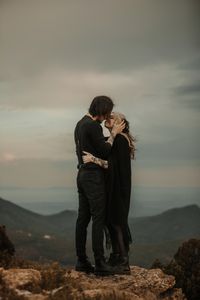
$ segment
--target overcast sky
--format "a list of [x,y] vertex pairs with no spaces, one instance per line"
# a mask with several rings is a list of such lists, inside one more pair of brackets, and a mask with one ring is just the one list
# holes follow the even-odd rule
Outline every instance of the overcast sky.
[[132,133],[138,139],[137,146],[136,159],[133,163],[133,185],[147,187],[199,187],[200,183],[200,149],[199,136],[200,124],[199,120],[200,112],[200,40],[199,35],[200,21],[200,1],[180,0],[167,1],[157,0],[104,0],[100,1],[92,0],[20,1],[0,0],[0,187],[9,189],[15,187],[23,188],[74,187],[76,174],[76,159],[74,151],[73,131],[76,123],[87,111],[89,105],[94,96],[101,94],[109,95],[115,102],[115,110],[125,113],[131,124]]

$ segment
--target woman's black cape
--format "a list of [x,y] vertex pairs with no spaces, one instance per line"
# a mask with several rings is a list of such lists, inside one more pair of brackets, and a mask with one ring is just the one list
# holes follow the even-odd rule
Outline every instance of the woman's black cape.
[[114,141],[110,157],[109,156],[108,164],[109,166],[106,178],[107,196],[106,225],[113,224],[118,225],[122,228],[124,239],[125,244],[127,245],[131,243],[132,239],[130,231],[128,224],[128,216],[130,207],[131,185],[131,162],[130,149],[128,141],[122,134],[118,134]]

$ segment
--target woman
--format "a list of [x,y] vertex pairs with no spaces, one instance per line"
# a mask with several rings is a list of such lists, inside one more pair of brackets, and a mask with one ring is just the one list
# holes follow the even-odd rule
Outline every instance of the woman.
[[128,260],[129,245],[132,241],[128,223],[128,217],[130,205],[131,187],[131,159],[135,158],[135,140],[130,133],[129,128],[129,123],[123,114],[119,113],[112,113],[111,117],[105,121],[105,126],[111,132],[114,124],[118,124],[124,121],[126,126],[122,133],[117,135],[114,141],[111,154],[107,161],[97,158],[86,152],[83,158],[84,163],[93,162],[108,170],[106,180],[108,200],[107,207],[106,225],[109,231],[112,245],[112,252],[109,259],[109,263],[113,266],[116,266],[120,274],[130,274],[129,259]]

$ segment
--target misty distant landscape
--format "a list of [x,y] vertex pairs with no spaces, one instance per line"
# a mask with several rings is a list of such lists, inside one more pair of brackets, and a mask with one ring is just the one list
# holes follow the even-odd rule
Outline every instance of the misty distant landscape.
[[[5,224],[7,228],[9,235],[15,244],[18,255],[24,258],[39,261],[58,261],[64,265],[73,265],[75,261],[74,238],[74,232],[76,219],[77,215],[76,211],[70,210],[65,210],[59,213],[48,215],[38,214],[23,208],[7,200],[0,198],[0,224]],[[130,258],[131,264],[149,267],[157,257],[163,262],[168,262],[182,243],[184,241],[191,238],[200,238],[200,207],[195,204],[192,205],[170,209],[160,214],[144,217],[130,217],[129,222],[133,238],[133,243],[131,247],[131,253]],[[90,232],[88,233],[88,253],[92,259]]]
[[[131,205],[130,210],[130,216],[135,217],[149,216],[161,213],[169,209],[194,204],[200,205],[200,201],[199,196],[200,192],[200,188],[196,187],[180,187],[138,187],[133,186],[132,189]],[[1,193],[1,197],[34,212],[46,215],[57,213],[67,209],[72,210],[77,210],[78,204],[78,194],[75,188],[60,187],[40,188],[32,188],[0,187]]]

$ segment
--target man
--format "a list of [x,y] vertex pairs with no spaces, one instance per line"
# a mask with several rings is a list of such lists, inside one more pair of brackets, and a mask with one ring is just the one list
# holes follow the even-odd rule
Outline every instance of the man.
[[[78,159],[78,168],[77,183],[79,198],[79,203],[78,216],[76,224],[76,253],[78,258],[76,266],[76,271],[91,272],[95,271],[95,274],[102,275],[113,274],[113,268],[106,263],[104,258],[103,237],[104,237],[103,230],[105,223],[106,196],[104,174],[105,171],[99,166],[91,162],[86,164],[83,163],[83,151],[87,151],[95,156],[106,160],[111,152],[111,149],[115,136],[124,129],[124,124],[123,122],[117,126],[115,125],[108,140],[105,141],[102,128],[100,124],[102,122],[110,116],[114,105],[111,99],[106,96],[96,96],[93,100],[90,106],[88,114],[83,117],[77,124],[75,130],[74,135],[76,146],[76,152]],[[95,261],[95,270],[89,261],[86,254],[87,227],[92,217],[92,245]]]

